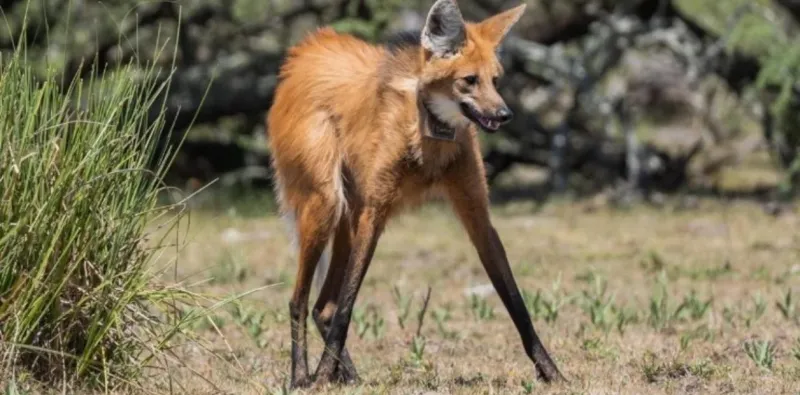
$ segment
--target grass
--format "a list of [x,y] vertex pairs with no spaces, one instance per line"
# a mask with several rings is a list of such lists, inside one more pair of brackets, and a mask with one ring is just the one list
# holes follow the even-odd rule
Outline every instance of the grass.
[[[764,215],[754,203],[736,202],[731,207],[704,200],[695,210],[637,207],[622,212],[603,207],[584,211],[578,203],[555,202],[534,210],[525,203],[494,207],[494,217],[537,330],[570,382],[550,387],[538,382],[520,346],[518,335],[496,294],[485,291],[489,282],[457,221],[442,207],[434,204],[395,219],[382,240],[354,312],[348,344],[364,382],[358,386],[322,388],[321,393],[369,394],[374,393],[796,393],[800,386],[800,330],[795,299],[800,218],[793,212],[775,218]],[[7,394],[66,392],[107,393],[287,393],[290,356],[288,302],[294,280],[295,257],[270,199],[253,198],[249,205],[224,206],[225,212],[196,211],[187,248],[174,253],[163,248],[180,232],[166,207],[158,207],[158,175],[145,170],[154,150],[154,131],[164,125],[145,123],[155,85],[130,83],[130,69],[61,94],[55,81],[39,82],[14,58],[0,66],[0,294],[0,392]],[[185,282],[194,282],[198,293],[217,296],[216,311],[181,302],[198,295],[181,289]],[[323,342],[309,321],[312,365],[319,357]],[[73,111],[63,97],[86,101],[84,109]],[[166,274],[165,262],[179,262]]]
[[148,368],[162,366],[172,339],[187,321],[201,316],[197,314],[180,319],[175,315],[178,305],[192,299],[187,291],[178,285],[157,284],[166,261],[161,260],[168,242],[151,232],[155,227],[166,233],[176,224],[181,212],[158,205],[159,179],[170,155],[156,155],[156,137],[166,126],[156,98],[169,80],[155,78],[155,70],[131,65],[108,73],[101,79],[94,73],[83,80],[76,80],[64,91],[57,75],[51,73],[43,80],[34,74],[22,47],[0,62],[0,249],[0,384],[13,394],[38,381],[46,388],[98,388],[104,391],[139,388]]
[[774,361],[775,350],[775,346],[771,341],[757,340],[749,341],[744,343],[743,347],[747,355],[753,362],[757,366],[765,370],[772,370]]
[[[800,217],[795,211],[776,217],[765,215],[759,205],[740,200],[729,203],[701,199],[696,209],[675,209],[669,201],[663,208],[637,207],[622,211],[606,207],[583,212],[580,202],[552,202],[535,210],[525,202],[495,207],[493,216],[538,331],[570,383],[551,387],[536,381],[533,367],[523,352],[515,329],[496,293],[481,292],[489,282],[467,238],[448,208],[434,204],[392,220],[380,243],[358,299],[347,345],[364,382],[357,387],[332,387],[313,392],[326,394],[439,393],[468,394],[501,393],[664,393],[795,393],[800,386],[800,333],[793,301],[800,275],[798,268]],[[194,369],[227,393],[281,393],[288,382],[290,358],[288,303],[294,280],[295,260],[281,221],[269,207],[257,216],[237,215],[243,210],[195,211],[187,247],[181,253],[178,277],[199,280],[209,277],[219,251],[235,250],[245,277],[234,281],[203,283],[203,293],[222,295],[240,293],[282,278],[286,283],[251,295],[240,304],[258,317],[258,338],[252,337],[252,320],[238,325],[234,310],[220,313],[218,330],[208,324],[193,331],[222,356],[197,358],[189,346],[174,350]],[[314,324],[309,322],[310,363],[313,370],[323,348]],[[244,234],[263,236],[230,241],[223,236],[232,228]],[[205,383],[197,381],[186,393],[217,393]],[[228,364],[240,366],[245,375],[228,369]],[[423,315],[428,285],[432,291]]]
[[[536,381],[511,320],[491,287],[471,245],[450,211],[435,203],[394,219],[382,239],[354,311],[348,346],[364,381],[356,387],[322,388],[321,393],[649,393],[790,393],[800,387],[800,331],[795,294],[800,272],[797,266],[800,219],[795,211],[768,217],[757,204],[740,201],[725,203],[701,199],[696,208],[634,207],[622,211],[595,205],[584,211],[581,202],[556,201],[539,207],[520,202],[494,207],[494,223],[503,240],[528,309],[543,340],[571,382],[551,387]],[[295,256],[269,196],[252,194],[244,205],[213,201],[219,211],[196,209],[189,231],[173,228],[157,205],[158,184],[143,170],[152,141],[131,132],[147,127],[135,118],[122,118],[110,99],[86,104],[98,107],[67,123],[59,96],[31,88],[32,95],[10,95],[1,84],[2,110],[39,108],[35,113],[1,119],[0,126],[21,131],[0,139],[3,230],[0,242],[0,333],[3,361],[0,383],[5,393],[51,393],[40,381],[56,377],[94,387],[88,393],[287,393],[290,354],[288,304],[294,280]],[[195,283],[195,292],[222,300],[217,311],[172,302],[188,294],[174,284]],[[118,104],[133,99],[123,80],[110,79],[101,85]],[[321,352],[322,341],[309,320],[312,370]],[[190,240],[181,251],[163,250],[164,242],[177,234]],[[178,262],[166,274],[163,262]],[[135,390],[124,386],[137,379]],[[131,154],[131,145],[144,148]],[[46,119],[53,128],[39,126]]]

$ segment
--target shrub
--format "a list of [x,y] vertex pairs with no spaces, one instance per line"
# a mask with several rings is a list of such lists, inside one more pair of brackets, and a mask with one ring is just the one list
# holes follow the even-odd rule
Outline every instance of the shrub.
[[164,78],[155,78],[154,69],[123,67],[100,78],[93,76],[63,88],[54,73],[43,79],[34,75],[22,48],[12,58],[0,59],[0,359],[0,371],[8,373],[24,368],[41,380],[81,380],[81,384],[131,383],[176,330],[166,325],[176,295],[186,295],[177,288],[155,287],[153,263],[162,243],[147,232],[155,217],[171,226],[168,208],[159,206],[160,179],[169,156],[156,155],[157,139],[165,124],[163,116],[153,116],[151,109],[158,109],[157,96],[166,85]]

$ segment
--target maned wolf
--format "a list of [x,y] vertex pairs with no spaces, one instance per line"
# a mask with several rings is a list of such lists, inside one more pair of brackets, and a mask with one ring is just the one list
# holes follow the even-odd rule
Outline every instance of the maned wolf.
[[320,29],[289,50],[268,116],[268,131],[278,198],[283,213],[295,227],[299,250],[297,278],[290,304],[292,352],[291,387],[310,386],[306,346],[306,325],[310,287],[316,266],[331,242],[329,268],[312,315],[327,345],[314,376],[317,383],[358,381],[358,377],[345,345],[353,305],[387,220],[404,207],[415,205],[435,194],[447,198],[460,219],[484,267],[517,328],[527,355],[534,361],[540,377],[547,381],[564,379],[537,336],[509,266],[504,248],[491,222],[485,173],[477,138],[478,128],[491,134],[513,117],[497,90],[495,86],[503,71],[495,50],[525,10],[524,4],[477,23],[465,22],[455,0],[438,0],[429,12],[417,44],[407,43],[394,47],[375,46],[328,28]]

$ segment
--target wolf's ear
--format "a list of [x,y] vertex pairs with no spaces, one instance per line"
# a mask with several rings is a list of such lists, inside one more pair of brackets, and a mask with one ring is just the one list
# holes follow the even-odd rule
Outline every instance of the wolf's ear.
[[454,0],[438,0],[432,7],[427,17],[426,24],[422,31],[421,42],[423,48],[429,51],[434,55],[438,57],[447,57],[456,54],[464,44],[466,37],[465,23],[458,7]]
[[497,46],[500,44],[512,27],[516,24],[523,14],[527,4],[523,4],[488,18],[478,24],[478,30],[483,37]]

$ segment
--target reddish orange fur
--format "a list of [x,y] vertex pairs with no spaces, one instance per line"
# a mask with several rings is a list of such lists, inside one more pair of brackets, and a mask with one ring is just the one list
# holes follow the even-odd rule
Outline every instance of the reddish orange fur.
[[[293,351],[293,383],[307,384],[307,367],[294,365],[296,351],[300,365],[305,365],[305,322],[309,282],[323,245],[337,233],[331,269],[314,310],[318,325],[324,334],[344,290],[358,290],[360,279],[345,276],[345,271],[368,265],[376,241],[386,220],[401,209],[418,204],[433,195],[444,196],[450,201],[487,267],[508,265],[489,218],[487,188],[476,128],[470,121],[458,125],[455,142],[430,139],[423,136],[424,122],[418,100],[434,95],[451,98],[462,94],[458,80],[469,74],[478,75],[481,81],[473,94],[477,108],[492,108],[503,102],[491,81],[503,72],[495,51],[506,32],[522,13],[523,5],[482,22],[466,24],[466,41],[458,56],[439,59],[423,48],[414,46],[393,52],[327,28],[319,29],[291,49],[280,72],[280,80],[268,118],[269,141],[281,209],[296,216],[300,247],[298,278],[291,304],[293,317],[300,329],[292,334],[300,349]],[[333,374],[332,367],[321,364],[326,374]],[[502,273],[492,278],[499,281]]]
[[[440,190],[443,170],[462,154],[480,156],[475,126],[469,125],[459,134],[457,144],[425,139],[419,131],[419,113],[416,103],[416,92],[404,90],[409,80],[433,84],[435,90],[452,84],[452,80],[476,72],[487,81],[503,70],[494,54],[499,37],[481,35],[493,25],[467,24],[468,40],[462,55],[453,59],[437,59],[426,65],[424,50],[406,51],[394,54],[384,48],[368,44],[350,35],[337,33],[331,28],[322,28],[291,48],[279,76],[281,82],[275,93],[274,103],[268,115],[269,140],[277,177],[283,189],[284,209],[295,209],[302,203],[309,189],[325,189],[320,185],[329,182],[335,166],[343,164],[352,172],[353,184],[366,188],[361,194],[369,195],[371,183],[381,181],[370,179],[370,170],[400,162],[405,155],[411,154],[420,165],[393,198],[398,208],[422,201],[426,192]],[[323,136],[318,125],[324,119],[331,132]],[[498,94],[486,96],[488,106],[501,99]],[[474,178],[483,180],[483,174],[475,174]]]

